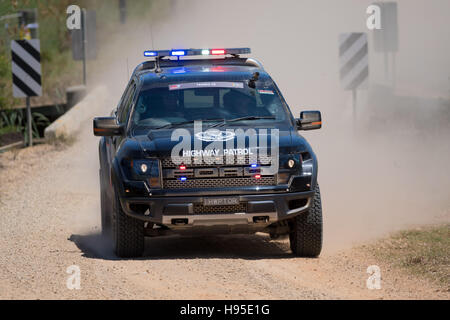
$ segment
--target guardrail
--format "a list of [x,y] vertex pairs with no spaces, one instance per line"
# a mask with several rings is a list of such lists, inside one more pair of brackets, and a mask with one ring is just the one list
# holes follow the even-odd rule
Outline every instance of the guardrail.
[[45,129],[44,135],[47,141],[60,140],[66,140],[74,137],[79,131],[83,122],[94,117],[94,116],[98,111],[98,107],[104,105],[107,99],[107,88],[104,86],[100,86],[91,91],[82,101],[77,104],[62,116]]

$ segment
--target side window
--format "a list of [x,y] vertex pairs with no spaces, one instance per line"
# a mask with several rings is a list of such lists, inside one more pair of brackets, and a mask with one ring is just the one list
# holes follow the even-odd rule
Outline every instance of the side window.
[[120,113],[122,109],[127,96],[129,91],[130,91],[131,86],[129,85],[127,85],[118,103],[117,107],[114,111],[114,112],[117,117]]
[[119,111],[118,120],[120,124],[125,123],[129,112],[132,105],[133,98],[136,90],[136,84],[132,84],[129,89],[123,101],[123,103]]

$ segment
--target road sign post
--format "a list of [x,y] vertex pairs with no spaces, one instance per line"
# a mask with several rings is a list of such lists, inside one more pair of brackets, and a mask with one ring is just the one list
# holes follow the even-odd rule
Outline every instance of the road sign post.
[[29,146],[33,145],[32,136],[32,118],[30,98],[36,96],[42,96],[42,91],[40,46],[40,42],[37,38],[30,40],[15,40],[11,42],[12,67],[13,85],[13,96],[17,98],[26,98],[27,118],[28,142]]
[[87,80],[87,60],[95,60],[97,55],[96,36],[96,12],[91,10],[81,9],[81,29],[76,29],[71,31],[72,53],[73,60],[78,61],[82,61],[83,65],[83,82],[86,86]]
[[31,108],[30,97],[27,97],[26,100],[27,119],[27,126],[28,140],[29,146],[33,146],[33,142],[32,127],[32,117]]
[[357,117],[357,90],[363,89],[367,89],[368,85],[369,70],[368,47],[367,33],[345,33],[339,35],[339,47],[340,69],[340,78],[343,89],[352,91],[352,98],[354,125],[356,125]]
[[127,11],[126,6],[126,0],[119,0],[119,6],[120,16],[120,20],[121,24],[125,24],[126,22]]
[[[377,2],[373,4],[380,8],[381,20],[381,29],[374,29],[373,34],[375,52],[384,53],[385,77],[388,81],[391,76],[394,88],[396,83],[395,79],[396,75],[396,54],[398,51],[399,42],[398,19],[398,7],[396,2]],[[392,61],[390,65],[389,61],[390,57]]]
[[87,83],[87,69],[86,71],[87,65],[87,18],[86,9],[82,9],[82,33],[83,61],[83,83],[86,87]]

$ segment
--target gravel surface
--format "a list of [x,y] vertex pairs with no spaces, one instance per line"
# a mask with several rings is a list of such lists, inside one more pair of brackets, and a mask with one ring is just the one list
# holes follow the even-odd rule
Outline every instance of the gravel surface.
[[[115,257],[108,241],[100,236],[100,227],[97,139],[92,136],[91,123],[84,123],[83,131],[71,146],[39,145],[29,149],[8,152],[0,155],[0,299],[131,299],[135,298],[152,299],[374,299],[450,299],[450,294],[424,280],[415,278],[377,260],[362,246],[337,252],[326,252],[319,259],[302,259],[291,256],[287,240],[271,241],[266,235],[209,237],[174,237],[147,239],[145,257],[140,259],[122,260]],[[367,267],[371,265],[380,265],[382,275],[381,290],[367,290]],[[81,290],[69,290],[66,285],[69,275],[65,270],[72,265],[79,266],[81,273]]]

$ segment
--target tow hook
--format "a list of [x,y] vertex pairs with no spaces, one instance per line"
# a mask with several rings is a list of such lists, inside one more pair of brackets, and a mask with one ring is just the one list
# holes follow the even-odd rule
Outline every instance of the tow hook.
[[188,223],[188,219],[172,219],[171,223],[173,224],[171,225],[187,225]]
[[253,222],[256,223],[268,223],[269,221],[269,217],[267,216],[257,216],[253,217]]

